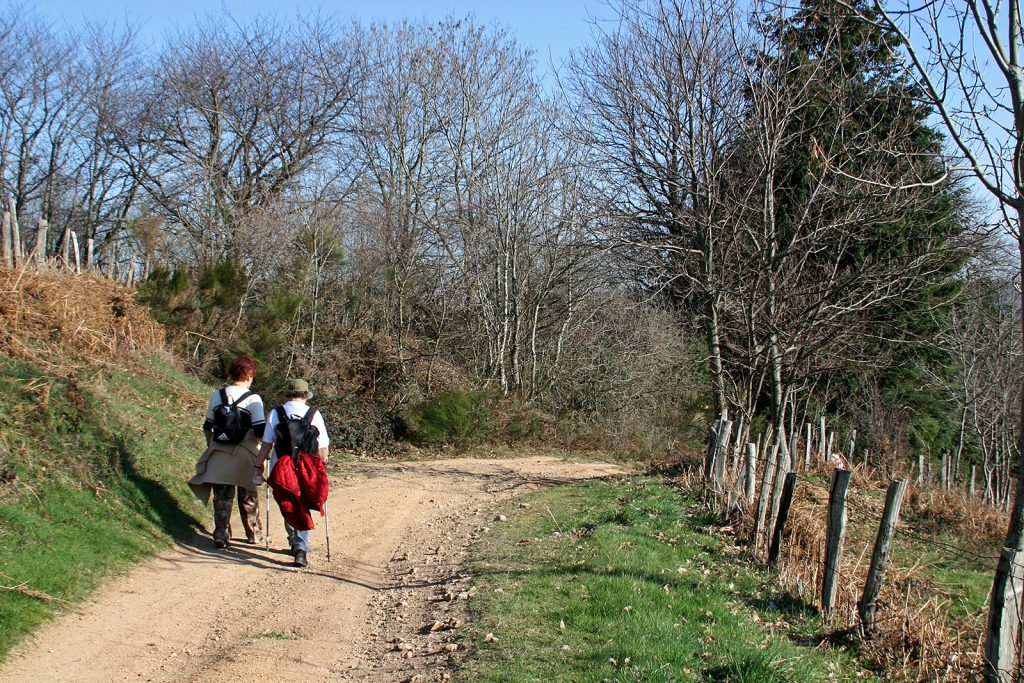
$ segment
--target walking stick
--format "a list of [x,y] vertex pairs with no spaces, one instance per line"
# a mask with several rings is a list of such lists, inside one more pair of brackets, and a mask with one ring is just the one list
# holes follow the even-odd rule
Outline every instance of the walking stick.
[[[271,492],[269,483],[265,478],[264,483],[266,487],[266,498],[265,515],[266,523],[264,532],[265,540],[265,548],[269,551],[270,540],[269,521],[270,499]],[[268,469],[266,461],[264,464],[264,470]]]
[[323,505],[323,509],[325,521],[326,540],[327,546],[327,561],[330,562],[330,537],[329,518],[326,500]]

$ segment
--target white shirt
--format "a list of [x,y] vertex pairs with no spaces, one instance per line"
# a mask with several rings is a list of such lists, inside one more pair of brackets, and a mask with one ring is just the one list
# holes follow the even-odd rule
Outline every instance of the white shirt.
[[[318,408],[311,419],[311,424],[317,428],[319,433],[317,443],[319,449],[327,448],[330,442],[325,422]],[[272,444],[276,439],[275,429],[278,423],[278,413],[276,409],[271,411],[267,417],[262,439],[264,443]],[[309,407],[307,403],[299,400],[290,400],[283,405],[286,413],[289,417],[304,417]]]
[[[259,434],[265,419],[265,411],[262,399],[258,394],[253,393],[238,405],[239,408],[249,414],[255,434]],[[210,399],[206,413],[206,424],[211,426],[214,416],[214,410],[222,404],[220,389],[214,391]],[[250,390],[238,385],[232,384],[225,387],[225,391],[230,401],[234,404],[238,398]]]

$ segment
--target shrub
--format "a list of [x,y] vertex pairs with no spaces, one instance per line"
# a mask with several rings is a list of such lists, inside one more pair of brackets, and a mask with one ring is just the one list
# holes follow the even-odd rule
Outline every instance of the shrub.
[[452,445],[459,447],[466,447],[481,441],[487,432],[489,420],[489,410],[486,404],[486,393],[478,391],[446,391],[407,407],[403,414],[404,435],[415,443],[429,446]]

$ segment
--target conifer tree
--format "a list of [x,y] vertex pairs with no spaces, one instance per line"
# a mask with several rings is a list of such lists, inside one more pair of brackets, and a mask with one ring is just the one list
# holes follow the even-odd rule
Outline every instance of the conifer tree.
[[[767,59],[772,74],[787,81],[784,85],[799,103],[788,119],[781,163],[771,170],[776,229],[783,245],[798,243],[811,224],[836,226],[834,242],[815,245],[817,252],[804,255],[812,264],[803,271],[804,282],[791,290],[809,293],[805,305],[814,308],[813,273],[844,272],[853,284],[859,273],[880,273],[888,269],[905,280],[898,296],[882,297],[843,322],[850,333],[837,335],[824,347],[792,355],[787,363],[787,383],[823,386],[826,379],[834,394],[845,397],[867,384],[876,383],[886,403],[900,405],[911,421],[910,435],[931,440],[950,437],[939,433],[945,408],[935,391],[925,391],[922,364],[943,364],[943,358],[921,343],[935,334],[934,308],[956,292],[955,274],[966,255],[957,238],[963,233],[963,194],[955,182],[943,176],[941,135],[927,123],[931,112],[914,83],[909,81],[897,50],[897,39],[878,25],[864,22],[831,0],[804,0],[796,11],[783,19],[768,19],[762,25],[778,52]],[[792,320],[791,337],[797,334],[800,322]]]

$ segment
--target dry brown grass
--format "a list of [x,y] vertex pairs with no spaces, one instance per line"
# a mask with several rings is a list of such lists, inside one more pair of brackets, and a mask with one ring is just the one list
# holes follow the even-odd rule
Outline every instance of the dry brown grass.
[[3,330],[0,334],[0,353],[30,361],[50,371],[60,372],[123,359],[128,352],[156,352],[163,348],[164,329],[149,317],[145,309],[137,303],[133,290],[91,272],[76,276],[62,273],[0,267],[0,318]]
[[971,497],[960,491],[926,490],[911,484],[908,490],[903,507],[903,514],[914,521],[916,526],[930,533],[952,533],[961,537],[971,538],[982,543],[996,543],[1005,536],[1008,520],[1007,514],[1001,509],[982,503],[979,497]]

